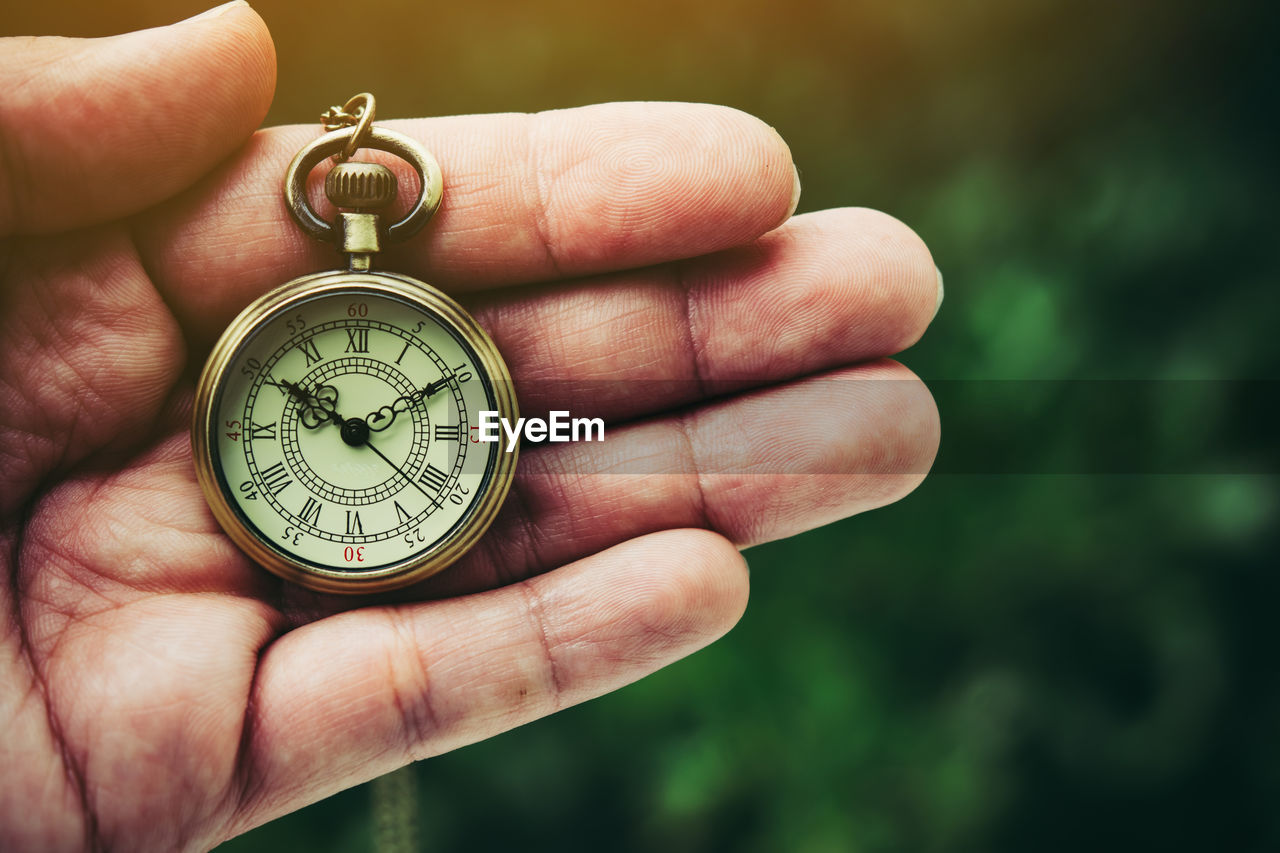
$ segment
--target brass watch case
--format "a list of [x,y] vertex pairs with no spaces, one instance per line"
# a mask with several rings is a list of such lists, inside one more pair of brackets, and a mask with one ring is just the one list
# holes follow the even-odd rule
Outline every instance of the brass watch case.
[[337,292],[355,289],[408,302],[437,317],[474,351],[497,411],[512,424],[519,418],[514,388],[507,366],[489,336],[457,302],[433,287],[409,277],[389,272],[322,272],[298,278],[268,292],[244,309],[223,333],[210,354],[197,385],[192,427],[192,442],[197,480],[218,522],[237,546],[262,566],[284,579],[318,591],[351,594],[364,594],[402,588],[444,570],[471,548],[490,527],[512,485],[519,449],[506,452],[499,446],[496,463],[490,468],[482,491],[462,520],[432,547],[400,562],[365,571],[334,570],[297,560],[268,543],[245,522],[228,496],[215,459],[214,438],[218,432],[217,411],[229,367],[257,328],[283,310]]

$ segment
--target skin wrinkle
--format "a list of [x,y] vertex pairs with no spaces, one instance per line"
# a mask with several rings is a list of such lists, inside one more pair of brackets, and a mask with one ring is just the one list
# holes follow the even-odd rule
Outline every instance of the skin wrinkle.
[[695,386],[695,396],[701,398],[706,395],[707,387],[703,362],[703,352],[698,343],[698,327],[696,313],[696,298],[690,285],[682,273],[682,267],[678,264],[672,264],[668,269],[668,273],[675,287],[683,295],[683,321],[684,341],[687,348],[690,374]]
[[21,612],[21,603],[17,573],[23,542],[22,516],[29,513],[30,507],[24,507],[11,530],[6,530],[1,538],[4,542],[7,558],[2,567],[6,575],[8,621],[5,625],[4,640],[16,642],[16,658],[18,665],[27,675],[27,685],[17,711],[21,715],[21,705],[33,700],[39,702],[40,716],[44,723],[44,732],[58,751],[60,773],[55,777],[70,788],[81,804],[81,817],[87,824],[88,814],[82,786],[77,787],[66,758],[65,744],[55,728],[56,720],[51,717],[46,688],[35,667]]
[[19,514],[11,551],[8,574],[12,603],[12,617],[18,630],[20,655],[26,664],[43,703],[49,733],[60,755],[67,783],[76,795],[81,809],[80,818],[83,823],[84,840],[87,850],[104,850],[96,814],[92,808],[84,774],[63,732],[62,726],[52,701],[44,672],[35,659],[22,607],[26,601],[23,577],[24,533],[37,505],[39,489]]
[[[117,612],[127,606],[127,599],[109,597],[108,590],[122,587],[100,572],[87,569],[83,562],[64,549],[59,549],[30,535],[23,549],[29,560],[42,559],[42,577],[25,588],[24,609],[40,615],[37,620],[33,614],[27,635],[29,643],[45,658],[56,657],[71,628],[77,624],[94,625],[94,618],[103,614]],[[82,596],[72,608],[64,598],[49,589],[52,583],[58,583],[60,589],[74,588]],[[97,583],[86,583],[86,575]],[[83,571],[74,571],[71,566],[79,566]]]
[[262,667],[268,648],[277,639],[273,635],[256,653],[253,672],[246,691],[245,708],[233,763],[233,771],[227,784],[223,812],[229,817],[225,822],[225,833],[219,838],[219,844],[244,830],[235,829],[238,816],[248,814],[252,803],[260,799],[262,792],[261,779],[255,772],[255,764],[259,763],[260,748],[256,736],[260,711],[259,700]]
[[[385,615],[394,641],[387,646],[387,682],[393,703],[400,715],[404,735],[401,742],[403,756],[411,762],[427,757],[423,748],[442,727],[433,700],[432,678],[412,623],[397,608],[386,608],[382,611]],[[403,674],[407,663],[409,671],[408,679]]]
[[530,629],[538,641],[550,690],[546,698],[549,703],[549,710],[545,713],[555,713],[563,709],[565,684],[561,676],[560,668],[548,627],[545,603],[541,589],[536,579],[521,583],[517,587],[522,594],[525,613]]
[[[118,485],[113,478],[100,478],[88,476],[71,480],[64,486],[46,495],[45,510],[52,502],[54,510],[61,510],[68,502],[64,493],[73,492],[76,500],[72,502],[77,520],[84,519],[86,524],[72,526],[64,523],[58,535],[46,535],[51,524],[44,521],[45,513],[41,513],[29,522],[28,533],[34,532],[34,544],[46,552],[62,559],[65,564],[79,566],[80,572],[66,571],[67,578],[79,587],[100,593],[100,589],[85,581],[91,578],[100,583],[138,591],[100,569],[89,565],[89,561],[79,558],[73,553],[78,547],[84,548],[85,536],[96,547],[102,540],[92,523],[98,504],[102,502],[103,493],[114,490]],[[69,533],[62,532],[70,526]]]
[[[683,439],[688,463],[688,467],[692,468],[696,502],[693,507],[695,521],[699,526],[712,531],[721,532],[721,528],[713,519],[708,501],[702,473],[698,465],[697,455],[691,432],[689,420],[694,415],[682,413],[674,417],[675,429]],[[685,470],[683,464],[680,470]]]
[[532,231],[544,251],[548,267],[546,277],[558,279],[565,278],[552,237],[550,220],[548,214],[550,194],[554,179],[548,179],[542,161],[537,155],[539,148],[537,143],[541,121],[539,114],[526,115],[524,123],[524,144],[525,178],[522,184],[524,188],[526,197],[524,205],[530,217]]
[[[176,375],[180,376],[186,372],[187,365],[197,363],[199,359],[193,358],[191,343],[188,339],[185,330],[179,322],[174,308],[163,291],[154,285],[153,270],[148,267],[147,259],[141,249],[137,233],[137,217],[125,223],[125,230],[128,246],[143,276],[148,283],[168,318],[178,339],[177,345],[182,361]],[[173,390],[166,396],[172,396]]]

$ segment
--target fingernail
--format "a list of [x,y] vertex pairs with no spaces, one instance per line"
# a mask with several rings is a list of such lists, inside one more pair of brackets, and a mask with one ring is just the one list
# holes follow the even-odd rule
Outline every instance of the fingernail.
[[940,269],[935,266],[935,270],[937,274],[937,291],[935,309],[932,317],[936,318],[942,304],[944,297],[944,282],[943,275]]
[[221,15],[232,8],[238,6],[247,6],[246,0],[230,0],[232,1],[214,7],[189,18],[183,20],[178,23],[184,23],[216,17]]
[[784,223],[791,218],[797,210],[801,195],[801,184],[798,169],[793,162],[793,177],[794,175],[793,187],[789,209],[783,221]]

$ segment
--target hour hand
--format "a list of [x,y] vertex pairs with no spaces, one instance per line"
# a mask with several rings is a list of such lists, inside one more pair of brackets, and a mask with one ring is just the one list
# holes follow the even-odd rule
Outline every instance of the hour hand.
[[331,422],[343,425],[344,419],[336,413],[336,405],[339,395],[337,389],[329,385],[318,386],[313,392],[309,392],[296,383],[288,381],[282,382],[272,381],[272,384],[285,390],[299,403],[300,419],[305,427],[314,429]]

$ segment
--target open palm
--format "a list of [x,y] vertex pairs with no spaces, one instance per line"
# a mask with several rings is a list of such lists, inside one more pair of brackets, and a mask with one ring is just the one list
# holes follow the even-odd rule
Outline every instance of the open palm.
[[414,760],[478,740],[633,681],[722,635],[743,612],[748,588],[740,547],[788,535],[901,497],[923,477],[937,447],[937,414],[923,384],[885,356],[913,343],[933,316],[940,287],[928,251],[906,227],[873,211],[830,211],[793,218],[795,184],[788,148],[768,126],[733,110],[697,105],[620,104],[537,115],[481,116],[386,123],[423,141],[443,166],[446,201],[430,229],[384,262],[467,299],[510,363],[525,414],[562,408],[609,420],[604,445],[549,445],[524,454],[512,495],[483,543],[454,567],[396,598],[376,602],[306,593],[252,566],[217,528],[196,484],[187,434],[194,374],[218,331],[252,298],[291,277],[336,266],[332,249],[309,243],[290,222],[278,195],[285,164],[318,127],[257,131],[274,87],[274,54],[263,22],[244,4],[208,17],[109,40],[0,40],[0,234],[0,561],[0,849],[198,849]]

